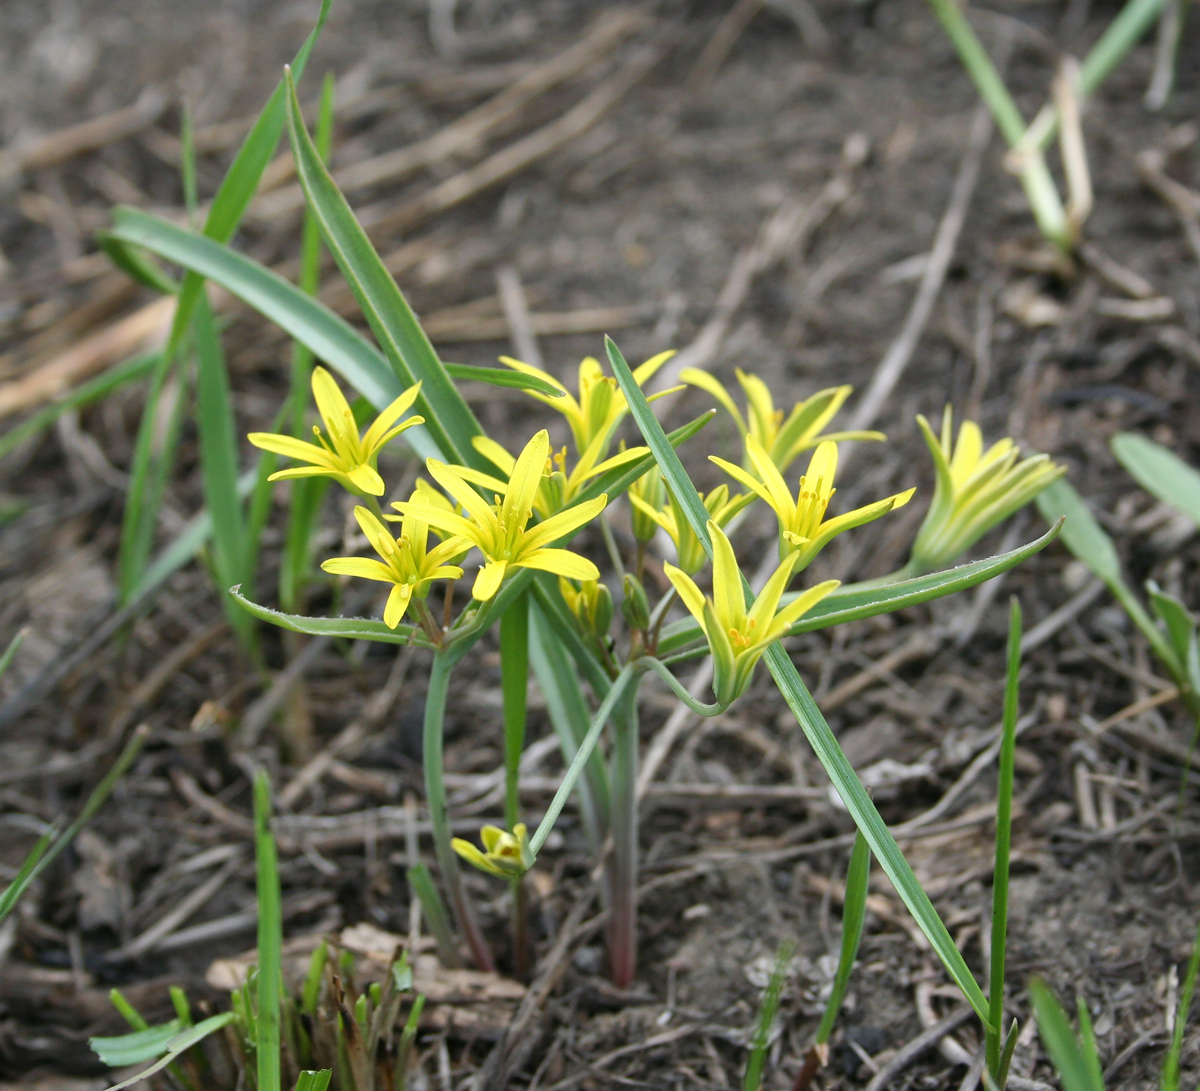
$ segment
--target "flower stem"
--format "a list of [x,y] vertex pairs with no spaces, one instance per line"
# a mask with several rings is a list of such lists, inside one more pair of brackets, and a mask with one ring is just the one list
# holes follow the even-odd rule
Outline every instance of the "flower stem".
[[423,758],[427,801],[436,855],[443,882],[447,890],[456,922],[471,951],[473,960],[479,969],[493,971],[495,964],[490,948],[480,930],[463,884],[457,857],[451,845],[451,834],[443,775],[444,753],[444,718],[450,675],[455,659],[440,650],[434,655],[429,677],[424,718]]
[[612,832],[613,846],[608,865],[610,912],[608,939],[611,979],[616,987],[626,989],[632,985],[636,970],[636,894],[638,863],[638,817],[637,794],[638,746],[637,685],[630,685],[614,710],[614,744],[612,752]]

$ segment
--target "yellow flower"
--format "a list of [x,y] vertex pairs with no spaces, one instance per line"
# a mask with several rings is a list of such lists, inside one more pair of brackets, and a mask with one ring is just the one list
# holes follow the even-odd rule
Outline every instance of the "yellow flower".
[[[599,439],[600,445],[595,457],[598,461],[606,451],[616,426],[628,411],[628,405],[614,378],[605,376],[598,361],[588,356],[581,362],[578,372],[578,397],[573,396],[561,382],[547,372],[509,357],[500,357],[500,362],[513,369],[538,378],[563,391],[563,396],[557,398],[530,391],[531,396],[563,414],[571,429],[578,452],[582,455]],[[667,351],[654,356],[632,372],[639,386],[651,378],[675,352]],[[647,399],[653,401],[672,391],[663,391]]]
[[450,845],[465,860],[481,870],[498,877],[511,879],[520,877],[534,864],[525,823],[518,823],[513,828],[512,834],[492,825],[484,825],[481,830],[481,840],[484,847],[484,852],[465,839],[453,838]]
[[853,390],[848,385],[822,390],[795,404],[785,422],[782,408],[776,410],[769,387],[758,377],[736,368],[736,376],[747,398],[747,411],[744,417],[724,385],[707,372],[692,367],[681,371],[680,379],[709,393],[729,412],[744,440],[752,437],[760,444],[780,472],[785,472],[799,454],[823,441],[862,440],[882,440],[887,437],[876,431],[852,431],[821,434]]
[[312,427],[317,443],[306,442],[283,434],[251,432],[248,437],[252,444],[262,449],[307,463],[273,473],[268,480],[321,476],[332,477],[354,494],[361,496],[381,496],[385,491],[385,485],[376,468],[379,451],[393,438],[409,428],[425,421],[417,414],[396,423],[412,405],[420,391],[420,382],[409,388],[384,409],[361,437],[350,406],[333,378],[325,368],[318,366],[312,372],[312,391],[327,434],[323,434],[318,426]]
[[1018,461],[1021,453],[1010,437],[1002,439],[984,451],[982,434],[976,422],[965,420],[959,428],[957,443],[952,442],[952,408],[945,407],[940,438],[936,437],[924,416],[916,417],[935,463],[936,482],[933,501],[915,541],[907,571],[914,575],[945,567],[977,541],[987,531],[1024,505],[1066,470],[1042,453]]
[[423,598],[428,594],[430,581],[437,579],[456,579],[462,577],[462,568],[448,562],[464,549],[464,544],[452,538],[427,551],[428,525],[415,516],[404,517],[400,539],[394,538],[387,526],[365,507],[356,506],[353,513],[368,541],[383,560],[355,557],[331,558],[322,563],[323,570],[332,574],[358,577],[393,584],[385,607],[384,622],[394,630],[404,616],[413,598]]
[[715,522],[709,520],[708,529],[713,545],[713,595],[707,599],[688,574],[669,564],[664,564],[664,570],[682,601],[701,626],[708,640],[714,663],[713,691],[721,705],[726,707],[748,687],[756,664],[770,644],[786,634],[793,624],[839,585],[837,580],[824,581],[802,593],[781,609],[779,603],[795,568],[796,554],[791,554],[782,561],[747,612],[741,576],[729,539]]
[[483,601],[493,597],[510,569],[522,567],[538,569],[579,580],[599,579],[599,571],[591,561],[568,550],[549,545],[593,519],[608,504],[606,495],[581,503],[528,528],[533,506],[549,450],[549,434],[543,429],[533,437],[516,460],[512,474],[496,504],[489,504],[468,482],[459,470],[430,457],[427,461],[428,472],[467,513],[468,517],[417,501],[391,505],[405,515],[413,515],[434,527],[478,547],[486,559],[471,590],[475,599]]
[[[667,488],[667,503],[658,509],[652,508],[642,497],[631,490],[629,496],[635,511],[661,528],[676,546],[678,566],[690,575],[700,570],[706,561],[706,555],[702,545],[692,530],[685,514]],[[739,494],[730,499],[728,487],[722,483],[701,499],[710,517],[719,526],[724,526],[753,499],[753,494]]]
[[[597,436],[579,458],[571,471],[567,471],[567,451],[565,447],[547,457],[533,506],[540,518],[548,518],[572,504],[589,481],[598,476],[649,453],[644,446],[621,451],[613,457],[596,462],[608,442],[605,436]],[[491,438],[479,436],[471,440],[475,449],[502,471],[504,480],[468,467],[455,466],[455,471],[472,484],[494,492],[503,492],[517,462],[506,449]]]
[[742,468],[712,455],[710,459],[765,501],[777,515],[780,533],[779,548],[781,559],[790,554],[795,558],[795,572],[805,569],[829,540],[842,531],[865,524],[908,502],[915,490],[910,489],[828,520],[824,516],[836,490],[833,485],[838,456],[837,444],[827,440],[820,443],[813,455],[806,474],[801,477],[797,497],[793,497],[781,474],[755,437],[749,437],[746,444],[749,461],[762,480],[757,480]]

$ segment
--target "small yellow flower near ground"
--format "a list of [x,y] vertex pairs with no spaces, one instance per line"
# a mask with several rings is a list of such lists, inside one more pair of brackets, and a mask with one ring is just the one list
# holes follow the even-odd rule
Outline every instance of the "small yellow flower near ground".
[[946,567],[976,542],[987,531],[1024,505],[1066,471],[1044,454],[1036,454],[1019,461],[1020,451],[1011,438],[1001,439],[985,450],[979,424],[966,419],[959,428],[957,443],[953,441],[951,407],[945,407],[940,437],[936,436],[924,416],[916,417],[935,464],[936,481],[933,501],[915,541],[907,571],[914,575]]
[[910,489],[830,519],[825,519],[827,508],[836,490],[833,483],[838,459],[837,443],[826,440],[819,444],[811,459],[807,472],[800,478],[797,496],[793,497],[782,475],[761,445],[754,437],[748,437],[746,444],[749,461],[761,480],[732,463],[711,455],[711,460],[765,501],[776,514],[780,530],[779,548],[781,560],[791,554],[795,559],[795,572],[803,571],[828,541],[841,532],[867,523],[908,502],[916,489]]
[[405,516],[400,538],[394,538],[387,526],[365,507],[355,506],[354,513],[360,527],[382,561],[357,557],[331,558],[322,563],[322,569],[332,574],[358,577],[393,584],[385,607],[384,622],[390,628],[396,628],[414,598],[422,599],[428,594],[430,582],[436,579],[456,579],[462,577],[462,568],[449,562],[464,551],[464,543],[452,538],[427,551],[428,525],[415,516]]
[[451,846],[459,856],[481,870],[497,877],[511,879],[518,878],[533,866],[534,862],[525,823],[517,823],[510,833],[498,827],[486,825],[481,828],[481,840],[484,847],[483,851],[467,840],[459,838],[452,838]]
[[[667,495],[667,504],[655,509],[639,495],[631,490],[628,496],[636,513],[660,527],[676,546],[678,567],[690,575],[700,571],[707,559],[702,544],[693,532],[684,512],[669,489],[664,489]],[[739,494],[731,498],[729,488],[723,483],[701,498],[711,519],[719,526],[724,526],[753,499],[753,494]]]
[[493,506],[455,469],[433,458],[426,460],[429,474],[467,513],[467,517],[430,504],[412,501],[392,504],[394,508],[479,548],[485,559],[473,585],[472,596],[481,601],[493,598],[510,569],[522,567],[534,568],[578,580],[598,580],[600,572],[591,561],[571,551],[549,545],[596,517],[608,503],[606,495],[576,505],[528,528],[549,449],[548,431],[542,429],[533,437],[515,461],[511,477]]
[[317,443],[306,442],[287,435],[257,432],[248,434],[250,442],[261,449],[307,463],[275,472],[269,477],[270,481],[313,476],[330,476],[357,496],[382,496],[386,486],[376,469],[378,454],[386,444],[407,429],[424,422],[423,416],[415,415],[396,423],[413,404],[420,391],[420,382],[409,388],[384,409],[361,437],[350,406],[331,374],[324,367],[316,366],[312,374],[312,391],[327,434],[314,425],[313,430]]
[[[583,455],[597,439],[601,444],[595,456],[597,461],[602,459],[617,425],[628,411],[628,405],[614,378],[604,375],[599,361],[589,356],[582,361],[578,370],[578,397],[572,395],[558,379],[543,370],[503,355],[499,361],[512,369],[539,378],[564,392],[562,397],[554,398],[532,391],[526,393],[561,413],[565,417],[572,432],[577,452]],[[641,387],[675,354],[673,350],[660,353],[633,370],[634,379]],[[672,391],[664,391],[647,398],[652,401]]]
[[796,561],[795,553],[785,557],[768,581],[750,609],[746,609],[741,574],[729,539],[714,521],[707,523],[713,546],[713,595],[707,599],[689,575],[669,563],[664,564],[664,570],[682,601],[703,629],[714,661],[713,691],[722,707],[727,707],[748,687],[757,663],[772,642],[785,635],[796,621],[839,586],[839,580],[827,580],[803,592],[780,610],[779,603],[792,576]]
[[799,454],[823,441],[864,440],[885,440],[885,434],[875,431],[850,431],[821,434],[853,390],[849,385],[822,390],[795,404],[785,422],[782,409],[776,409],[769,389],[759,377],[736,368],[736,376],[747,398],[747,410],[745,416],[738,408],[724,385],[707,372],[692,367],[681,371],[680,380],[709,392],[729,412],[744,440],[754,437],[780,472],[785,472]]

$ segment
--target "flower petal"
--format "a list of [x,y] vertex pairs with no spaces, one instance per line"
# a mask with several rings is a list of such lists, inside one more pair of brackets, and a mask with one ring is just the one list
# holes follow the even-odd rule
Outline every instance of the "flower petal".
[[318,410],[331,439],[348,438],[347,429],[354,433],[353,439],[357,445],[357,428],[354,422],[351,407],[330,372],[323,367],[317,365],[312,372],[312,389]]
[[502,501],[500,517],[508,530],[515,526],[524,527],[531,515],[535,499],[549,452],[549,435],[543,428],[529,441],[517,458]]
[[287,457],[312,463],[318,466],[332,469],[337,468],[337,461],[323,448],[315,444],[303,441],[291,436],[272,433],[252,432],[247,437],[252,444],[260,449]]
[[545,520],[526,532],[521,539],[520,551],[522,555],[526,549],[536,549],[559,540],[574,530],[589,522],[602,512],[607,504],[607,494],[603,495],[575,505],[560,512]]
[[683,604],[701,625],[705,630],[705,599],[699,588],[689,575],[679,568],[664,560],[663,569]]
[[413,587],[409,584],[405,583],[395,585],[390,592],[385,606],[384,621],[389,628],[395,629],[406,612],[412,596]]
[[508,562],[504,561],[489,561],[480,568],[472,588],[472,594],[475,599],[482,601],[490,600],[499,588],[507,572]]
[[740,572],[734,552],[728,538],[715,522],[710,520],[707,525],[713,548],[713,603],[715,616],[723,629],[740,629],[746,615],[745,598]]
[[383,438],[397,421],[408,411],[420,393],[421,385],[419,381],[406,390],[384,409],[369,427],[362,437],[362,445],[368,458],[385,442]]
[[521,557],[514,565],[549,572],[577,580],[598,580],[600,576],[599,570],[593,562],[569,550],[553,548],[542,548]]
[[[427,461],[427,469],[430,475],[448,492],[479,526],[481,531],[489,535],[494,535],[496,528],[496,517],[490,504],[461,476],[458,470],[430,457]],[[432,525],[439,525],[430,519]]]
[[710,374],[697,368],[685,368],[679,375],[680,381],[704,390],[712,396],[730,413],[741,435],[749,434],[745,419],[724,386]]
[[331,558],[322,562],[321,567],[324,571],[331,574],[363,578],[380,582],[395,582],[395,575],[388,566],[375,559],[354,557]]
[[384,481],[375,469],[369,465],[362,463],[346,470],[346,475],[355,487],[368,495],[381,496],[385,493],[386,489]]

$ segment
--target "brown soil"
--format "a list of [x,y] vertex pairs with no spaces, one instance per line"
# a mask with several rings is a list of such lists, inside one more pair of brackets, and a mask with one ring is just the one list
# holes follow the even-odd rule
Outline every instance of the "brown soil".
[[[533,102],[492,138],[395,185],[354,193],[356,208],[392,209],[560,115],[650,43],[662,58],[597,125],[462,205],[375,238],[382,253],[413,239],[426,247],[397,277],[450,359],[484,365],[511,348],[495,293],[498,266],[516,266],[535,314],[628,307],[612,331],[631,360],[692,341],[710,317],[733,262],[786,201],[810,205],[841,170],[845,196],[753,284],[710,365],[728,381],[736,365],[762,374],[783,404],[837,382],[865,388],[906,318],[921,269],[899,263],[928,252],[960,171],[977,96],[922,0],[772,5],[755,15],[707,80],[694,67],[730,5],[723,2],[641,4],[647,22],[587,71]],[[145,613],[4,725],[0,795],[4,864],[19,863],[34,824],[74,813],[125,730],[144,720],[154,739],[91,828],[27,896],[1,948],[0,1075],[23,1087],[105,1087],[85,1037],[117,1028],[105,991],[118,984],[154,1018],[168,1015],[167,983],[218,1000],[202,978],[211,961],[252,945],[253,870],[245,833],[250,762],[267,764],[279,788],[365,709],[395,662],[383,645],[321,650],[283,711],[250,746],[238,727],[269,684],[240,654],[203,569],[176,574]],[[918,500],[877,533],[840,537],[811,569],[812,578],[877,576],[899,564],[933,482],[913,415],[967,406],[986,429],[1058,457],[1118,540],[1130,574],[1198,599],[1196,534],[1131,485],[1107,450],[1115,431],[1138,430],[1197,460],[1200,275],[1179,216],[1139,177],[1138,153],[1163,148],[1170,177],[1200,189],[1193,120],[1200,109],[1200,36],[1184,40],[1177,93],[1159,114],[1142,106],[1154,50],[1139,46],[1089,104],[1085,125],[1096,204],[1085,233],[1102,258],[1053,272],[993,136],[947,276],[911,364],[878,422],[891,436],[886,459],[861,449],[839,495],[846,504],[917,484]],[[690,789],[649,797],[643,829],[643,930],[638,989],[626,996],[605,986],[599,931],[582,927],[511,1087],[740,1087],[747,1035],[773,954],[786,939],[798,944],[766,1087],[789,1087],[815,1029],[839,936],[838,893],[852,826],[826,793],[823,773],[765,674],[728,715],[688,729],[658,775],[666,784],[771,786],[761,798],[706,799]],[[1168,1008],[1196,926],[1200,776],[1175,808],[1190,724],[1170,701],[1097,734],[1094,725],[1167,684],[1140,637],[1107,595],[1099,595],[1028,654],[1023,679],[1009,976],[1014,1012],[1026,1024],[1031,977],[1088,1000],[1112,1087],[1156,1087]],[[210,144],[200,163],[201,199],[211,196],[239,136],[211,126],[255,112],[307,30],[313,4],[69,1],[0,7],[0,145],[6,148],[132,103],[143,86],[160,88],[169,104],[157,121],[107,146],[14,177],[0,209],[0,391],[150,298],[88,256],[115,200],[171,211],[182,205],[173,149],[184,94]],[[891,824],[933,808],[993,739],[1000,712],[1007,596],[1019,595],[1030,630],[1082,590],[1088,577],[1055,545],[995,584],[891,617],[796,639],[793,657]],[[0,466],[0,647],[24,624],[32,634],[0,691],[11,703],[111,615],[123,493],[145,386],[136,383],[20,448]],[[328,68],[344,79],[334,165],[360,160],[431,134],[579,38],[602,5],[463,3],[457,13],[459,56],[432,48],[425,4],[336,3],[306,84]],[[416,654],[391,710],[294,805],[298,816],[375,815],[282,860],[289,936],[365,922],[401,934],[409,929],[403,824],[383,812],[418,794],[422,653]],[[922,1030],[921,1000],[939,1018],[959,1004],[882,874],[824,1087],[854,1087]],[[995,770],[987,764],[921,834],[901,843],[973,967],[982,970]],[[1081,54],[1118,10],[1115,3],[1009,1],[977,14],[989,47],[1009,50],[1008,76],[1028,117],[1041,105],[1059,48]],[[225,335],[241,426],[268,425],[285,390],[289,347],[280,332],[241,309]],[[493,639],[455,688],[447,757],[460,779],[493,771],[500,757],[499,672]],[[534,921],[544,955],[587,886],[588,860],[571,810],[537,891]],[[223,865],[227,881],[179,927],[224,921],[217,935],[118,961],[111,958]],[[486,1060],[506,1014],[460,1029],[444,1016],[420,1041],[433,1087],[444,1040],[460,1087]],[[164,543],[202,502],[194,427],[188,421],[160,532]],[[297,217],[251,215],[237,245],[270,264],[298,253]],[[518,444],[535,418],[522,396],[476,390],[486,428]],[[600,330],[540,337],[545,360],[563,377],[600,345]],[[904,1070],[890,1087],[957,1088],[965,1070],[934,1051]],[[1021,1041],[1013,1071],[1026,1080],[1054,1079],[1035,1036]],[[1099,270],[1104,257],[1149,282],[1155,303],[1144,305]],[[259,588],[273,589],[284,516],[278,506],[268,528]],[[481,876],[476,887],[490,932],[504,944],[505,905]],[[982,543],[994,551],[1043,532],[1033,512]],[[815,12],[830,43],[820,48],[776,8]],[[648,743],[674,704],[649,686],[643,725]],[[147,702],[131,703],[151,671],[192,643]],[[299,648],[266,631],[268,667],[278,673]],[[677,396],[670,419],[690,420],[708,401],[693,390]],[[733,431],[720,419],[709,428],[705,450],[732,453]],[[496,796],[456,812],[475,824],[498,815]],[[1197,1080],[1200,1041],[1188,1035],[1183,1083]],[[550,731],[534,689],[531,740]],[[772,549],[762,514],[744,539]],[[865,139],[866,159],[846,169],[846,150]],[[389,481],[411,470],[395,452]],[[973,1053],[970,1023],[956,1037]]]

